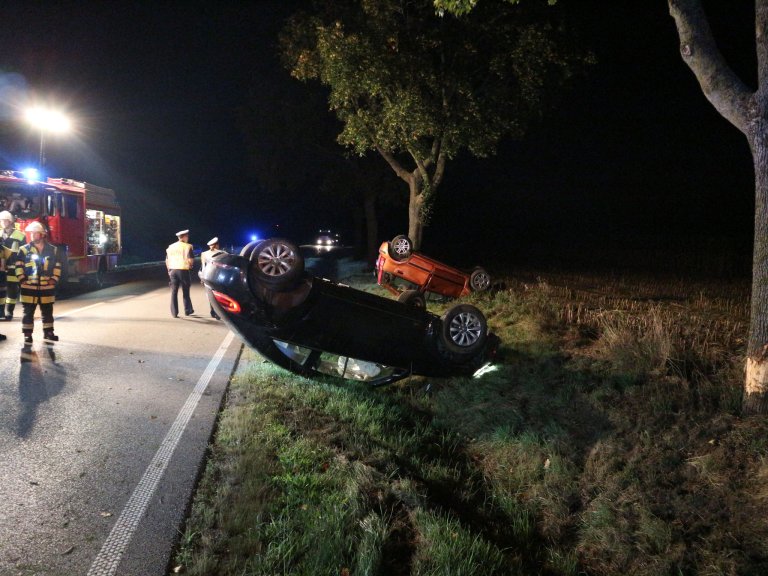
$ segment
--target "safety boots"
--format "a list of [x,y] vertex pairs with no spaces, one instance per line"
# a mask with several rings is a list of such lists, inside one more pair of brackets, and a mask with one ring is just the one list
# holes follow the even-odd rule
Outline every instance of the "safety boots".
[[6,304],[5,307],[4,317],[6,321],[10,321],[13,319],[13,315],[15,307],[15,304]]
[[47,329],[45,330],[44,331],[44,340],[50,342],[55,342],[59,340],[59,337],[55,335],[53,329]]

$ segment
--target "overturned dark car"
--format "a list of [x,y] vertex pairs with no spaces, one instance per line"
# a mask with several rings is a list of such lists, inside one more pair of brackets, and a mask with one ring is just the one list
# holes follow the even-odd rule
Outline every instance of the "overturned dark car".
[[304,262],[297,246],[284,239],[271,239],[250,243],[237,255],[224,253],[214,256],[202,277],[211,304],[223,321],[248,344],[277,365],[303,376],[330,375],[379,385],[393,382],[411,375],[442,376],[473,373],[493,359],[499,342],[498,338],[488,331],[486,320],[481,311],[469,304],[454,305],[441,318],[422,308],[375,295],[308,274],[304,269]]

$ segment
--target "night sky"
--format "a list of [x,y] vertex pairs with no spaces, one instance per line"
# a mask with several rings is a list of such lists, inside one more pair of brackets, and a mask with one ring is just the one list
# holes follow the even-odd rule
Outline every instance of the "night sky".
[[[160,259],[177,230],[188,227],[197,246],[216,234],[228,244],[242,244],[251,232],[266,233],[282,214],[260,209],[258,180],[247,170],[247,155],[239,111],[255,91],[304,90],[278,65],[276,37],[285,17],[303,2],[265,1],[249,2],[4,2],[0,11],[0,168],[16,168],[36,164],[40,137],[20,120],[20,107],[34,99],[59,103],[74,116],[78,133],[46,140],[47,175],[69,177],[116,189],[124,209],[125,254]],[[748,257],[751,247],[754,187],[750,154],[744,137],[713,110],[678,54],[676,32],[665,1],[586,1],[560,3],[598,60],[563,96],[560,106],[536,124],[522,142],[503,142],[496,157],[479,161],[464,155],[449,165],[431,225],[426,229],[424,249],[444,258],[528,262],[560,253],[562,261],[575,253],[595,255],[609,247],[632,252],[699,247],[728,250]],[[752,3],[706,2],[723,52],[747,82],[754,82]],[[292,232],[301,242],[310,230],[330,225],[341,227],[337,206],[303,215],[301,205],[285,205],[284,210],[303,224]],[[400,215],[388,214],[381,227],[382,240],[405,231],[405,211]],[[322,160],[308,155],[296,161],[307,167]]]

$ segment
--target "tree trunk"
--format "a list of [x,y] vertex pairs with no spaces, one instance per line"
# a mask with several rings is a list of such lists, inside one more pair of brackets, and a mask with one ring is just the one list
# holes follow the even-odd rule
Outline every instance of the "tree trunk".
[[364,199],[364,209],[366,228],[366,261],[370,263],[375,263],[377,257],[379,244],[378,241],[378,223],[376,209],[376,194],[365,194]]
[[745,413],[768,414],[768,122],[766,118],[768,114],[768,0],[755,0],[755,35],[758,66],[758,89],[754,92],[748,88],[728,65],[717,46],[700,0],[668,0],[670,12],[675,21],[680,41],[680,54],[697,79],[704,94],[717,111],[747,137],[753,157],[755,177],[755,210],[752,289],[751,298],[750,331],[748,340],[744,388],[743,409]]
[[759,119],[755,124],[755,133],[751,143],[755,174],[755,207],[753,269],[750,328],[747,352],[745,390],[743,408],[746,413],[768,414],[768,310],[766,306],[768,302],[768,124]]
[[421,216],[421,208],[423,200],[421,193],[420,182],[415,179],[409,182],[409,218],[408,235],[414,245],[414,249],[419,249],[421,246],[423,231],[423,224]]

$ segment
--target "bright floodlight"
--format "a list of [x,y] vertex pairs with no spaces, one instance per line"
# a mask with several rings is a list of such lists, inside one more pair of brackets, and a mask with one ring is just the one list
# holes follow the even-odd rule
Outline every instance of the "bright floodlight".
[[26,114],[26,118],[29,123],[40,132],[39,170],[42,172],[45,164],[45,156],[44,151],[46,134],[51,133],[59,133],[68,132],[71,127],[70,121],[65,115],[58,111],[38,106],[27,109]]
[[25,178],[29,181],[34,181],[38,180],[39,175],[39,171],[34,168],[26,168],[21,171]]
[[53,132],[67,132],[71,127],[71,122],[65,115],[58,111],[39,107],[35,107],[27,110],[26,114],[26,118],[29,123],[42,131]]

